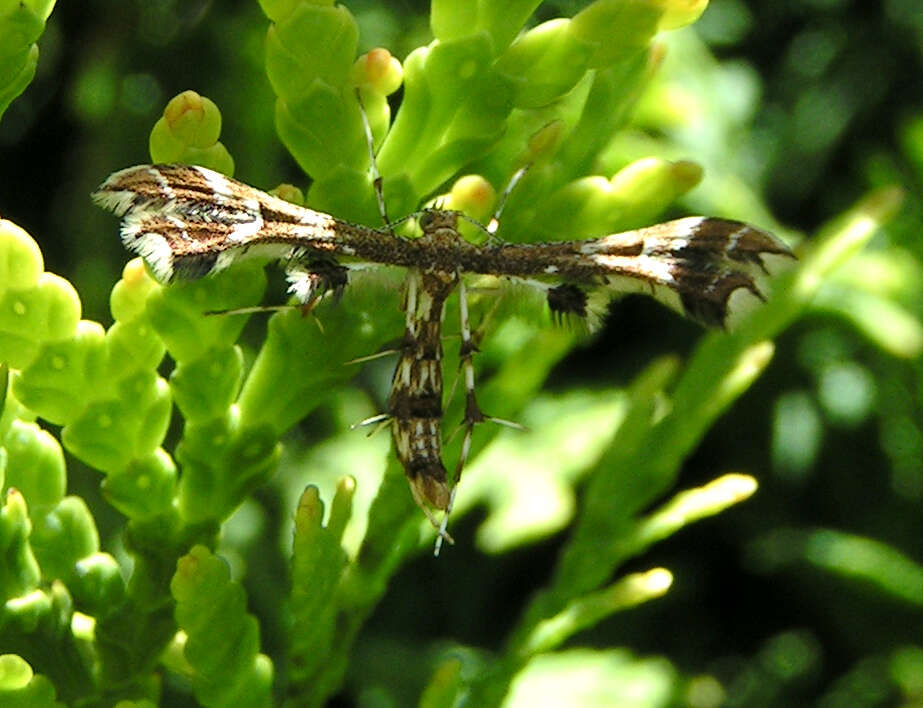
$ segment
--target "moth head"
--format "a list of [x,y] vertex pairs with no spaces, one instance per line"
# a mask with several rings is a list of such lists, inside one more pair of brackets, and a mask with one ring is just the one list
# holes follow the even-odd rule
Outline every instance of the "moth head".
[[426,209],[421,211],[418,217],[418,224],[425,235],[441,235],[440,232],[449,232],[448,236],[457,234],[458,217],[458,213],[450,210],[430,209]]

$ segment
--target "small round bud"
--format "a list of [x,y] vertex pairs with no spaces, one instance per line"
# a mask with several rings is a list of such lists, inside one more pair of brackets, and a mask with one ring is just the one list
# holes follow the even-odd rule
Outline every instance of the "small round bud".
[[385,95],[389,95],[399,88],[403,80],[403,68],[399,61],[384,48],[376,48],[357,58],[350,71],[350,80],[353,85],[364,91],[370,91]]
[[283,183],[278,186],[269,193],[291,203],[301,206],[304,206],[304,194],[299,188],[291,184]]
[[213,101],[188,89],[170,100],[164,111],[163,117],[173,135],[187,146],[203,149],[208,148],[217,142],[221,128],[221,113]]
[[463,212],[472,218],[483,222],[490,214],[496,199],[496,193],[492,185],[483,177],[479,175],[465,175],[457,180],[453,185],[449,194],[448,204],[450,208]]

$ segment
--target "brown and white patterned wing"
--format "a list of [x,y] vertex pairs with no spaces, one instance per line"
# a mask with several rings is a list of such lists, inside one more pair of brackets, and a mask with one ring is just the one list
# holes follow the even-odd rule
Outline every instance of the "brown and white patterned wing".
[[94,202],[122,217],[121,235],[126,247],[145,258],[159,280],[166,282],[176,278],[196,278],[223,268],[244,255],[258,255],[270,258],[284,258],[295,246],[311,248],[320,252],[336,252],[336,228],[332,217],[289,203],[202,167],[182,165],[139,165],[113,173],[93,195]]
[[793,254],[783,243],[769,233],[741,222],[709,217],[689,217],[628,232],[614,234],[584,242],[579,249],[581,255],[597,267],[605,282],[606,289],[622,292],[645,292],[680,313],[708,327],[732,328],[741,315],[763,300],[768,293],[768,281],[779,271],[794,260]]

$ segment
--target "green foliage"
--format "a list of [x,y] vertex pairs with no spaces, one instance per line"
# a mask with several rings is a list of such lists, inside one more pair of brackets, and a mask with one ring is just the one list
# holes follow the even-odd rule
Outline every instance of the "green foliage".
[[227,150],[218,140],[221,128],[221,116],[216,104],[192,91],[185,91],[172,99],[167,105],[161,118],[155,125],[150,134],[149,149],[152,161],[160,163],[183,163],[198,164],[231,175],[234,168],[233,160]]
[[268,705],[272,683],[272,664],[266,656],[259,654],[259,631],[256,619],[245,612],[246,597],[240,585],[230,580],[227,563],[201,546],[195,546],[179,562],[169,589],[176,601],[175,615],[178,627],[187,635],[183,655],[191,668],[191,679],[196,696],[206,706],[253,706]]
[[[368,453],[374,443],[352,435],[322,437],[326,426],[355,422],[371,411],[351,390],[357,368],[343,364],[393,342],[402,321],[395,295],[375,282],[352,286],[339,307],[320,307],[317,323],[294,308],[273,315],[255,352],[248,342],[246,308],[261,303],[268,284],[260,263],[244,263],[214,278],[167,286],[152,281],[139,259],[128,263],[110,295],[111,327],[81,318],[81,303],[71,283],[46,271],[39,247],[22,228],[5,220],[0,223],[0,362],[4,363],[0,401],[0,466],[6,494],[0,514],[0,701],[5,705],[162,705],[181,691],[203,705],[323,705],[348,679],[360,632],[399,571],[430,548],[433,533],[414,506],[397,461]],[[675,357],[659,357],[626,386],[543,394],[548,375],[573,349],[577,336],[485,294],[471,298],[490,329],[479,356],[479,401],[494,416],[528,423],[528,433],[478,428],[453,522],[478,505],[487,510],[477,541],[494,554],[541,539],[573,523],[550,575],[491,654],[458,647],[427,662],[435,668],[418,699],[421,705],[534,705],[585,672],[585,705],[605,704],[630,695],[653,707],[680,702],[685,678],[664,659],[640,659],[623,650],[561,649],[604,621],[669,592],[674,575],[662,566],[618,576],[626,563],[696,521],[721,513],[755,492],[754,478],[732,473],[669,497],[681,468],[719,416],[752,384],[773,358],[773,341],[817,296],[819,307],[849,317],[869,339],[894,356],[917,357],[923,342],[919,320],[895,296],[915,271],[894,266],[891,289],[858,277],[854,270],[878,262],[859,251],[900,203],[900,191],[882,186],[840,217],[800,254],[800,265],[779,282],[773,298],[736,332],[705,335],[684,366]],[[369,225],[379,222],[359,101],[368,115],[390,216],[407,215],[429,199],[489,216],[494,195],[521,165],[532,165],[506,205],[501,234],[508,240],[580,238],[648,223],[701,182],[702,168],[673,154],[683,139],[642,140],[626,129],[640,98],[641,121],[670,127],[662,99],[677,98],[669,79],[654,80],[663,54],[653,35],[695,21],[707,3],[681,0],[596,0],[575,15],[522,29],[539,2],[434,0],[430,21],[434,41],[413,50],[402,63],[382,49],[356,57],[361,25],[347,6],[299,0],[260,0],[270,24],[264,54],[279,139],[312,180],[306,204]],[[913,560],[874,540],[828,530],[797,531],[762,544],[763,556],[785,557],[781,549],[831,573],[860,578],[902,599],[918,603],[920,568]],[[169,101],[149,134],[151,160],[196,163],[231,175],[235,162],[220,139],[222,115],[213,101],[187,90]],[[25,87],[35,67],[34,41],[52,7],[16,3],[8,22],[29,19],[24,68],[0,70],[0,109]],[[706,182],[704,199],[739,217],[766,215],[760,199],[742,187],[725,191]],[[102,501],[68,495],[65,454],[102,474]],[[291,573],[267,573],[265,588],[243,568],[247,533],[262,555],[275,557],[281,544]],[[248,523],[252,494],[274,490],[291,525]],[[687,63],[705,88],[700,100],[720,115],[720,69],[700,57]],[[312,449],[303,461],[282,446],[283,437],[309,415]],[[920,657],[911,646],[893,657],[895,681],[911,692]],[[106,503],[125,520],[111,554],[100,550]],[[764,656],[777,659],[806,641],[792,634],[768,645]],[[911,122],[906,132],[907,153],[918,158],[921,130]],[[392,123],[388,98],[403,84],[403,102]],[[446,403],[446,421],[460,419],[461,395]],[[702,48],[677,41],[679,55],[692,56]],[[456,348],[449,346],[445,371],[458,368]],[[457,458],[461,440],[446,442],[446,459]],[[417,612],[434,612],[422,586]],[[457,315],[450,306],[446,331],[457,331]],[[59,442],[37,419],[61,428]],[[842,559],[864,557],[858,568]]]
[[23,92],[32,80],[36,70],[39,54],[38,47],[35,43],[44,30],[46,21],[53,9],[56,0],[4,0],[0,5],[0,76],[0,118],[12,100]]

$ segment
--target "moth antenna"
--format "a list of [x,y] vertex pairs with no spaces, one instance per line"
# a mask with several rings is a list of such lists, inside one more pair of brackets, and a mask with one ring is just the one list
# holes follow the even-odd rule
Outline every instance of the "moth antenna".
[[485,229],[490,235],[494,235],[498,229],[500,224],[500,218],[509,196],[518,183],[525,175],[531,165],[531,163],[518,169],[513,175],[501,194],[494,214]]
[[500,224],[500,219],[507,200],[510,194],[529,168],[531,165],[526,165],[515,172],[501,194],[495,211],[490,220],[486,226],[477,220],[467,216],[463,213],[459,213],[460,217],[477,228],[482,231],[487,235],[489,243],[496,245],[504,243],[496,234]]
[[461,212],[458,213],[459,217],[472,225],[487,235],[489,241],[494,242],[499,242],[499,239],[495,237],[494,233],[490,231],[488,226],[486,226],[477,220],[468,216]]
[[374,151],[374,139],[372,133],[370,124],[362,102],[360,89],[357,87],[355,90],[356,97],[366,139],[370,162],[370,171],[378,205],[380,214],[385,225],[390,230],[393,226],[390,221],[387,214],[383,192],[383,181],[377,167],[376,157]]

